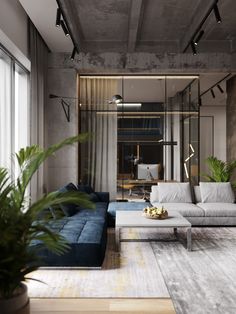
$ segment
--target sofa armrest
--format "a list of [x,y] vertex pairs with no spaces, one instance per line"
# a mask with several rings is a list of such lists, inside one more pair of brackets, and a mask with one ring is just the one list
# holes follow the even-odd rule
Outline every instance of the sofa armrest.
[[106,202],[109,203],[109,192],[96,192],[96,193],[102,202]]

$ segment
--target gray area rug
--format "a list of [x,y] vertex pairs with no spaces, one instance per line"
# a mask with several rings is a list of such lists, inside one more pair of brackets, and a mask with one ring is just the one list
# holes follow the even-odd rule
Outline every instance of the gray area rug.
[[[177,314],[236,314],[236,228],[193,228],[193,252],[188,252],[180,242],[151,242],[152,247],[172,300],[174,304]],[[154,233],[152,234],[143,231],[138,234],[142,238],[152,238],[159,235]],[[179,235],[184,238],[186,234],[182,233]]]

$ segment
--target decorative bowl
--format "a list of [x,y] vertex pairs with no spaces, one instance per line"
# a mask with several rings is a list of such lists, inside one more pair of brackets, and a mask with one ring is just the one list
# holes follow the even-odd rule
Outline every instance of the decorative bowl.
[[168,213],[166,209],[164,209],[164,207],[159,208],[155,207],[145,207],[143,210],[143,216],[150,219],[164,219],[168,217]]

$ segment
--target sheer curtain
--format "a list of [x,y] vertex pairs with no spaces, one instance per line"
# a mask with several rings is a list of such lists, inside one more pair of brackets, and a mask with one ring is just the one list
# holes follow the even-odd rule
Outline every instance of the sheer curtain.
[[[30,97],[30,106],[31,110],[30,115],[30,119],[31,123],[30,128],[30,143],[40,145],[38,146],[44,147],[44,105],[45,99],[46,79],[48,48],[39,34],[37,30],[31,22],[29,22],[30,38],[30,49],[31,71],[30,88],[31,92]],[[40,168],[33,179],[31,185],[31,198],[34,200],[43,194],[43,168]]]
[[81,146],[80,163],[80,167],[81,171],[80,176],[82,178],[83,182],[92,185],[96,191],[109,191],[111,200],[116,198],[117,159],[117,106],[108,102],[117,91],[118,82],[116,79],[104,78],[100,78],[80,77],[80,112],[81,132],[89,132],[93,134],[93,140]]
[[11,94],[11,60],[4,52],[0,50],[0,166],[5,168],[11,169],[11,163],[12,141],[11,118],[12,117]]

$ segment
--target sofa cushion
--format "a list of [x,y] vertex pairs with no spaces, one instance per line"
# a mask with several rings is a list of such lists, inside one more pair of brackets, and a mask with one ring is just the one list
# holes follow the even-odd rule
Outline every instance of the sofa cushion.
[[204,217],[204,210],[196,205],[191,203],[153,203],[153,206],[160,207],[164,206],[163,207],[168,210],[174,211],[178,211],[182,216],[187,217]]
[[225,203],[234,203],[235,198],[232,190],[231,183],[229,182],[223,182],[225,183],[219,182],[200,182],[200,187],[202,203],[214,203],[218,202]]
[[100,201],[100,199],[98,195],[96,194],[98,193],[93,192],[89,194],[87,195],[89,195],[89,199],[93,202],[95,203]]
[[154,185],[151,187],[150,200],[151,205],[153,202],[159,202],[159,196],[158,189],[158,185]]
[[94,193],[94,192],[93,188],[89,185],[84,185],[80,184],[82,185],[77,185],[77,189],[81,192],[88,193],[86,194]]
[[189,182],[173,183],[166,183],[162,182],[158,184],[159,203],[190,203],[192,202],[192,198],[190,186]]
[[228,203],[222,203],[216,202],[218,203],[198,203],[197,205],[203,209],[206,217],[236,217],[236,204]]
[[201,195],[200,186],[194,186],[194,193],[195,203],[201,203]]
[[[50,226],[51,229],[60,233],[60,235],[64,236],[70,246],[70,250],[63,255],[59,256],[44,247],[39,251],[39,256],[41,257],[42,261],[40,266],[70,266],[93,267],[101,267],[105,255],[107,232],[106,225],[103,221],[95,220],[94,221],[85,219],[70,219],[73,217],[65,217],[57,221],[52,222]],[[31,242],[31,247],[37,246],[41,246],[41,242],[37,240]]]

